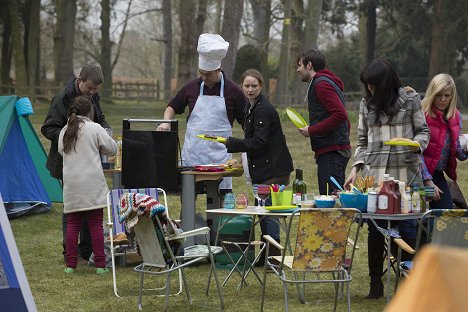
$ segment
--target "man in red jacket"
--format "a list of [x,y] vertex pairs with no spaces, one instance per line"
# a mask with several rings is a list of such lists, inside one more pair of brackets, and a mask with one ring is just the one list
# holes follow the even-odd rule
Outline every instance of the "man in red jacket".
[[[307,99],[309,114],[309,126],[298,129],[301,134],[305,137],[310,137],[311,147],[314,152],[317,165],[317,171],[319,190],[320,194],[326,194],[330,176],[335,177],[338,182],[343,185],[345,181],[345,172],[347,164],[351,155],[351,147],[349,137],[350,125],[347,113],[344,105],[343,82],[330,69],[325,69],[326,63],[324,54],[321,51],[313,49],[300,53],[297,58],[297,71],[302,81],[309,83],[309,86],[306,99]],[[329,187],[331,192],[335,189],[335,185],[330,183]]]

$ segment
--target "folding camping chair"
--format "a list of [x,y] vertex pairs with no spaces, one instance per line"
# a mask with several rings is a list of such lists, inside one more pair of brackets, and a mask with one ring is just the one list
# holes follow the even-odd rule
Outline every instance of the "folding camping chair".
[[[158,200],[159,198],[159,193],[163,195],[164,206],[167,208],[167,199],[165,191],[160,188],[139,188],[137,189],[115,189],[110,191],[107,196],[107,206],[108,220],[107,225],[109,228],[109,239],[111,252],[113,283],[114,294],[118,297],[122,297],[118,294],[116,274],[116,256],[122,258],[121,263],[126,263],[126,258],[127,254],[136,254],[136,247],[131,242],[127,242],[117,245],[114,239],[117,234],[121,233],[125,233],[125,229],[124,224],[119,222],[119,202],[123,193],[141,193],[152,197]],[[175,294],[180,294],[182,290],[182,277],[179,275],[179,291]]]
[[[263,236],[267,242],[265,268],[263,279],[263,284],[261,304],[261,312],[264,309],[267,269],[271,269],[275,276],[283,282],[285,305],[285,311],[288,311],[288,284],[296,285],[300,302],[305,304],[305,283],[334,283],[335,289],[334,312],[336,309],[340,284],[346,284],[348,312],[351,308],[349,284],[352,280],[351,273],[352,265],[362,219],[361,211],[353,208],[335,209],[330,208],[324,209],[305,208],[296,210],[293,215],[299,214],[299,222],[296,237],[290,237],[291,225],[294,218],[290,218],[286,238],[285,246],[295,242],[294,256],[286,256],[284,247],[278,243],[268,235]],[[355,244],[351,245],[350,250],[346,250],[348,238],[351,234],[350,230],[354,221],[357,221],[358,225],[353,236]],[[269,256],[269,250],[271,244],[282,250],[282,256]],[[331,278],[321,277],[325,274],[332,274]]]
[[444,246],[463,248],[468,248],[468,210],[462,209],[433,209],[424,213],[419,222],[416,244],[414,249],[401,239],[395,239],[395,243],[398,245],[397,264],[397,271],[395,285],[396,290],[400,276],[406,277],[410,272],[413,266],[413,261],[401,261],[402,249],[411,254],[417,253],[421,245],[424,232],[427,239],[427,243]]
[[[140,214],[137,223],[133,226],[143,259],[143,263],[135,267],[134,270],[140,273],[140,283],[138,301],[138,308],[142,310],[142,293],[145,274],[166,276],[165,289],[166,293],[165,300],[165,311],[167,311],[169,300],[171,272],[179,271],[189,304],[192,304],[192,300],[183,268],[204,260],[209,259],[210,263],[210,267],[206,293],[208,295],[212,273],[213,273],[220,301],[220,309],[224,310],[224,303],[221,286],[218,277],[214,261],[213,249],[217,248],[217,252],[221,252],[223,248],[210,246],[210,230],[207,226],[178,234],[166,235],[160,220],[158,216],[148,217]],[[170,244],[171,241],[179,241],[188,237],[193,237],[201,234],[205,239],[206,245],[191,246],[185,249],[188,252],[181,256],[174,255],[173,251]],[[196,250],[197,254],[192,253]],[[159,237],[162,237],[161,241]]]

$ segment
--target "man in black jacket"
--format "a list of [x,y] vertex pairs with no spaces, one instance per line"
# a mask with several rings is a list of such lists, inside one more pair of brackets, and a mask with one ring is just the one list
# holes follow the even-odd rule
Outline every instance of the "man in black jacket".
[[[85,65],[82,69],[78,78],[74,78],[68,81],[64,88],[53,97],[49,111],[41,128],[42,134],[51,141],[51,144],[46,165],[52,177],[63,180],[63,171],[62,173],[63,160],[61,156],[58,152],[58,140],[61,129],[67,124],[68,116],[68,110],[73,99],[81,95],[87,95],[92,99],[94,114],[94,122],[98,123],[105,128],[110,128],[103,114],[99,103],[100,99],[97,90],[99,86],[103,83],[103,75],[100,67],[92,65]],[[92,252],[90,235],[88,228],[87,220],[83,220],[80,235],[80,254],[82,258],[87,260]],[[63,227],[63,246],[65,251],[66,218],[64,214],[62,217]]]

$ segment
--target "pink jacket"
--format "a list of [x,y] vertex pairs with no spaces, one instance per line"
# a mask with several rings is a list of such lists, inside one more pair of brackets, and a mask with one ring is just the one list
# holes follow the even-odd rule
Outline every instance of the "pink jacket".
[[456,160],[456,145],[457,139],[460,133],[460,114],[457,110],[455,116],[445,122],[442,112],[436,109],[433,109],[433,113],[437,116],[431,117],[425,113],[426,120],[431,132],[429,145],[423,154],[426,166],[430,174],[433,174],[442,153],[448,128],[452,139],[450,149],[450,153],[445,171],[449,178],[455,181],[457,177],[456,172],[457,163]]

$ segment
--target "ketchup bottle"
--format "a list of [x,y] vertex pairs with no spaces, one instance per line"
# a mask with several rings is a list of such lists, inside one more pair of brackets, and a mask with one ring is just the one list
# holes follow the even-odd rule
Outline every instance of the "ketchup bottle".
[[381,214],[394,214],[395,201],[394,186],[394,181],[389,179],[389,175],[384,173],[382,186],[379,192],[378,197],[378,208],[376,213]]

